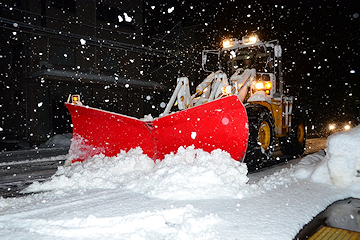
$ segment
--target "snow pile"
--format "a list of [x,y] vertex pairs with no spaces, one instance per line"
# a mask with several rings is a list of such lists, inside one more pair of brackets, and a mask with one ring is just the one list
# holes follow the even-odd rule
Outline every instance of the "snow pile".
[[215,150],[210,153],[204,151],[193,147],[183,148],[181,146],[176,154],[167,155],[163,161],[157,163],[152,173],[142,178],[127,187],[139,193],[146,193],[150,196],[165,199],[204,199],[230,197],[235,197],[239,191],[248,181],[246,165],[234,160],[227,152],[220,150]]
[[315,182],[331,184],[341,187],[347,187],[352,186],[355,188],[360,188],[360,126],[359,126],[348,131],[340,132],[332,135],[328,138],[327,143],[326,154],[321,160],[321,154],[318,159],[310,158],[304,158],[299,164],[295,172],[295,175],[301,178],[310,177]]
[[121,151],[116,157],[104,157],[104,155],[97,155],[87,160],[82,163],[76,162],[69,166],[61,166],[50,181],[42,183],[36,182],[29,186],[24,192],[35,192],[55,190],[71,191],[77,189],[83,190],[100,188],[101,189],[113,189],[121,186],[126,182],[133,180],[150,172],[154,166],[154,161],[144,154],[140,148],[130,150],[129,152]]
[[200,149],[194,149],[194,147],[189,147],[185,149],[181,147],[176,154],[167,155],[164,160],[155,164],[147,155],[143,154],[140,148],[133,149],[128,152],[123,151],[115,157],[106,157],[103,155],[97,155],[81,163],[77,162],[69,166],[59,167],[57,173],[53,176],[51,181],[43,183],[36,182],[29,186],[25,191],[32,192],[59,190],[70,191],[76,189],[91,189],[98,188],[111,189],[123,186],[136,192],[143,193],[153,197],[169,199],[196,199],[230,197],[236,197],[241,187],[245,185],[248,180],[247,176],[247,169],[246,165],[232,159],[230,155],[224,151],[218,150],[208,153]]

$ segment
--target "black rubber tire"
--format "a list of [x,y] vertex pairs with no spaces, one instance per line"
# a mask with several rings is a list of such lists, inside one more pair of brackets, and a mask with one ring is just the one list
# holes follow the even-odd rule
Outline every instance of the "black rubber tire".
[[[271,112],[265,107],[261,105],[257,104],[249,104],[245,106],[247,113],[249,125],[249,134],[248,145],[244,161],[249,167],[258,169],[262,167],[264,163],[268,161],[271,158],[275,148],[275,130],[274,121]],[[270,132],[270,133],[264,135],[269,135],[266,138],[268,142],[268,146],[265,150],[259,142],[260,132],[260,127],[261,129],[264,123]]]
[[295,157],[299,157],[300,156],[304,153],[305,149],[306,138],[305,123],[304,117],[300,114],[295,113],[292,117],[292,124],[291,131],[287,133],[286,137],[279,138],[280,149],[283,154]]

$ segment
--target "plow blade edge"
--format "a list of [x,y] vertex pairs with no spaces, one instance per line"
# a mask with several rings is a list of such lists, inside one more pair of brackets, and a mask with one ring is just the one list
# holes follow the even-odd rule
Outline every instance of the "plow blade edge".
[[106,156],[115,156],[122,150],[128,151],[132,148],[141,147],[144,153],[154,160],[158,159],[162,160],[166,154],[175,153],[181,146],[185,147],[193,145],[196,148],[200,148],[208,152],[218,148],[227,151],[236,160],[241,160],[244,156],[247,147],[248,135],[248,121],[245,108],[236,96],[230,96],[174,113],[158,118],[152,121],[144,121],[134,118],[93,108],[70,104],[65,104],[71,114],[73,126],[73,137],[69,153],[70,158],[74,161],[82,161],[97,154],[103,153]]

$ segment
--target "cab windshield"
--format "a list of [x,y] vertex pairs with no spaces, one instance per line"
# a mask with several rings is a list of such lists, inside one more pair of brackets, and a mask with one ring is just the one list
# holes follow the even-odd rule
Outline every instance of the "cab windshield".
[[222,52],[220,61],[221,69],[226,72],[231,76],[236,70],[241,68],[244,69],[251,68],[255,68],[257,72],[272,72],[270,61],[271,58],[270,53],[266,53],[261,49],[245,49],[241,50],[236,50],[238,51],[230,50],[226,50]]

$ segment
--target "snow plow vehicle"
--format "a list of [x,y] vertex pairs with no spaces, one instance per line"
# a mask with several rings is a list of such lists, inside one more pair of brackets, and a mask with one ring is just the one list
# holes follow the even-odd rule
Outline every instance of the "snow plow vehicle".
[[[144,153],[154,160],[162,160],[166,154],[175,153],[179,147],[193,146],[209,152],[218,148],[228,152],[233,159],[254,165],[258,165],[269,160],[273,153],[277,143],[283,154],[297,156],[304,152],[305,142],[305,124],[300,112],[294,107],[294,96],[285,96],[283,88],[282,50],[278,40],[264,42],[260,41],[257,35],[243,37],[241,40],[234,38],[224,40],[223,45],[219,50],[202,50],[202,66],[204,71],[210,73],[196,88],[196,92],[191,96],[188,77],[181,77],[177,79],[177,85],[164,111],[159,117],[152,120],[143,120],[82,105],[79,95],[70,95],[66,105],[71,114],[73,126],[73,137],[69,153],[72,161],[82,161],[90,157],[101,153],[107,156],[114,156],[122,150],[128,151],[132,148],[141,147]],[[209,69],[214,66],[218,69]]]

